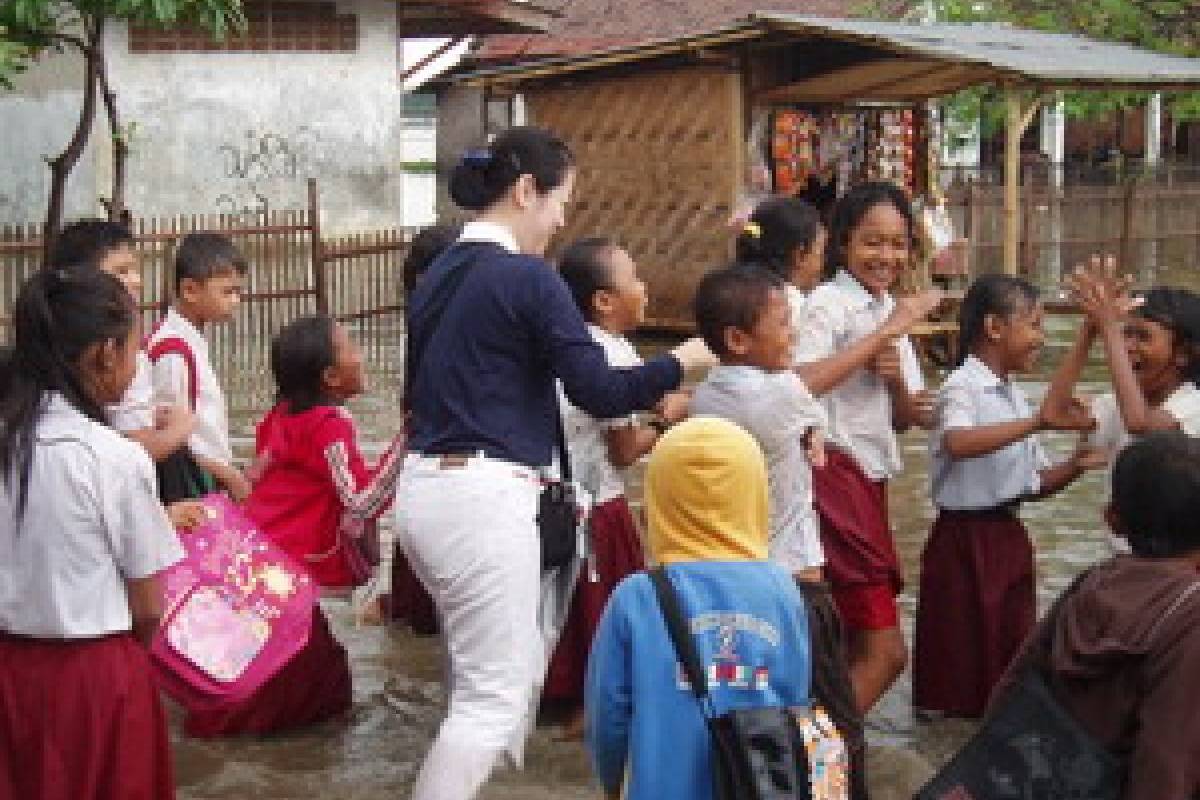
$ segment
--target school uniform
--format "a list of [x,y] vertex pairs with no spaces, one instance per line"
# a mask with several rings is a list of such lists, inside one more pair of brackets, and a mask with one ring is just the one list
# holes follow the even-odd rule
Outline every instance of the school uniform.
[[143,448],[82,414],[57,393],[48,393],[35,429],[26,506],[21,514],[13,488],[0,488],[0,754],[0,797],[96,800],[119,797],[168,798],[174,797],[170,749],[164,716],[152,678],[147,652],[133,637],[125,580],[149,577],[181,559],[184,552],[156,495],[153,466]]
[[1030,436],[994,452],[973,458],[953,459],[945,450],[947,431],[1027,419],[1034,414],[1021,388],[1010,380],[1003,380],[980,360],[971,355],[947,379],[938,396],[936,430],[930,440],[932,498],[939,512],[923,552],[913,667],[913,706],[963,717],[980,717],[994,688],[1035,623],[1036,611],[1033,545],[1017,513],[1021,500],[1040,491],[1040,471],[1050,465],[1037,436]]
[[[898,613],[895,600],[903,584],[888,516],[886,482],[904,468],[892,421],[892,401],[883,380],[867,369],[861,369],[820,398],[830,424],[826,467],[813,471],[814,497],[826,562],[825,573],[846,626],[857,629],[880,629],[898,626]],[[875,297],[848,272],[842,269],[829,281],[818,286],[808,297],[804,315],[792,321],[796,329],[795,362],[801,364],[828,358],[878,329],[896,306],[891,294]],[[917,356],[907,336],[898,341],[904,377],[909,391],[919,391],[924,385]]]
[[[609,419],[596,418],[576,407],[560,395],[560,406],[572,469],[572,477],[592,496],[593,504],[588,521],[588,566],[577,581],[564,626],[548,666],[543,693],[543,699],[581,701],[588,655],[595,632],[609,597],[624,577],[644,568],[643,545],[625,494],[624,478],[608,457],[608,432],[636,424],[636,417],[631,415]],[[589,323],[588,331],[602,348],[611,367],[632,367],[642,364],[641,356],[625,337]]]
[[712,416],[727,419],[750,433],[762,448],[767,461],[770,526],[770,557],[791,573],[825,565],[825,558],[820,540],[819,525],[813,502],[812,473],[803,438],[814,429],[824,430],[827,423],[824,410],[793,372],[772,373],[752,366],[721,365],[710,370],[706,380],[696,388],[690,406],[692,416]]
[[154,417],[154,390],[151,364],[145,352],[139,351],[136,355],[136,365],[133,379],[119,402],[106,406],[106,417],[113,428],[124,433],[153,428],[155,424]]
[[[433,264],[408,304],[409,334],[430,334],[408,393],[412,407],[410,449],[399,483],[396,505],[397,539],[412,568],[435,599],[449,659],[449,711],[416,780],[414,800],[472,798],[502,754],[519,763],[549,653],[537,617],[542,572],[536,518],[543,471],[551,464],[556,436],[556,377],[570,400],[596,417],[616,417],[649,407],[680,384],[682,372],[677,359],[661,355],[638,367],[614,371],[591,336],[563,280],[544,260],[520,254],[510,230],[478,220],[465,226],[461,239]],[[470,269],[434,331],[431,316],[446,277],[457,268]]]
[[[1091,409],[1097,427],[1087,437],[1087,445],[1107,453],[1108,462],[1105,482],[1106,492],[1110,492],[1112,468],[1119,453],[1138,438],[1126,430],[1115,393],[1107,393],[1093,399]],[[1159,406],[1177,421],[1182,432],[1190,436],[1200,436],[1200,388],[1190,381],[1180,384]],[[1130,553],[1130,548],[1124,538],[1110,533],[1109,542],[1114,553]]]
[[226,464],[233,464],[226,399],[209,357],[209,346],[204,334],[172,307],[150,336],[147,349],[152,352],[157,344],[169,339],[179,338],[191,352],[193,360],[191,367],[183,356],[174,352],[166,352],[154,362],[151,370],[155,405],[182,405],[192,408],[195,418],[195,427],[187,445],[193,455]]

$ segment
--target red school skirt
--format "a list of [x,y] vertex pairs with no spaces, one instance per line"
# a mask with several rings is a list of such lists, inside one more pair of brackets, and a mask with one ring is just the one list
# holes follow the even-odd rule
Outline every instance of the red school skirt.
[[815,508],[818,514],[822,544],[826,560],[824,571],[845,626],[850,629],[875,630],[898,627],[898,612],[895,599],[904,585],[889,521],[886,481],[872,481],[850,455],[837,448],[827,448],[825,467],[812,469]]
[[128,633],[81,641],[25,639],[0,633],[0,800],[169,800],[175,796],[171,754],[165,717],[153,679],[147,651]]
[[325,615],[319,607],[315,607],[308,644],[253,695],[242,703],[198,705],[189,707],[184,729],[189,736],[204,738],[250,734],[261,735],[286,731],[322,722],[348,710],[352,700],[351,675],[346,651],[333,635]]
[[1036,608],[1033,547],[1025,527],[1013,511],[956,512],[941,509],[923,552],[913,665],[913,705],[919,709],[939,711],[952,716],[972,718],[982,716],[992,691],[1035,624]]
[[564,628],[548,667],[543,694],[544,699],[562,701],[581,701],[588,657],[592,641],[607,602],[617,585],[627,576],[644,568],[645,563],[641,539],[626,498],[620,496],[594,507],[589,518],[589,541],[597,580],[592,581],[586,564],[581,573]]

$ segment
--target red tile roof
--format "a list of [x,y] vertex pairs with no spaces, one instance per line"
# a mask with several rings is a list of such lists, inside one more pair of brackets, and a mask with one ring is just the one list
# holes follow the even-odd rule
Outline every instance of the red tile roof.
[[517,61],[524,57],[579,54],[596,50],[700,32],[733,23],[755,11],[784,11],[809,15],[840,17],[851,16],[857,0],[699,0],[559,0],[539,3],[546,8],[557,8],[563,15],[550,21],[545,35],[495,35],[486,37],[474,57],[482,61],[493,62]]

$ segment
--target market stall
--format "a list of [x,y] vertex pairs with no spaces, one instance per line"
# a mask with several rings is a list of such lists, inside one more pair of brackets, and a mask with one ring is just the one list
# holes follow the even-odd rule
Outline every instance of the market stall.
[[1200,87],[1200,61],[1151,53],[1127,46],[995,25],[910,25],[866,20],[828,19],[763,11],[736,25],[666,41],[470,72],[456,80],[485,88],[493,96],[522,94],[532,122],[558,130],[574,148],[580,162],[576,199],[563,239],[602,232],[619,238],[640,263],[651,290],[652,326],[675,329],[689,326],[692,291],[702,272],[729,259],[733,238],[730,223],[751,193],[772,191],[834,193],[861,178],[891,179],[909,187],[918,198],[931,192],[925,101],[974,85],[992,83],[1007,91],[1009,111],[1005,249],[1000,267],[1016,272],[1019,235],[1018,141],[1041,101],[1060,88],[1148,88],[1160,91]]

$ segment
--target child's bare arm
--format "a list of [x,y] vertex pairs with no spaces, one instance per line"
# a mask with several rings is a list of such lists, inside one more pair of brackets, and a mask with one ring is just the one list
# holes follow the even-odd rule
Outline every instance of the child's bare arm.
[[232,465],[217,460],[199,456],[195,456],[198,465],[213,476],[219,486],[227,491],[236,502],[243,502],[249,495],[251,488],[250,484],[239,470]]
[[157,575],[151,575],[144,578],[134,579],[126,579],[126,592],[132,620],[133,635],[145,646],[149,646],[160,624],[162,613],[162,594]]
[[660,433],[651,426],[634,424],[608,430],[606,438],[609,461],[615,466],[622,469],[630,466],[652,450]]
[[930,290],[898,299],[894,311],[878,329],[828,357],[799,365],[794,369],[815,396],[820,397],[847,380],[857,370],[868,366],[891,342],[907,333],[917,323],[933,312],[945,297],[940,290]]
[[1080,446],[1067,460],[1053,466],[1043,469],[1039,472],[1040,482],[1040,490],[1030,499],[1044,499],[1057,493],[1071,484],[1088,470],[1100,468],[1105,464],[1106,460],[1100,451]]

